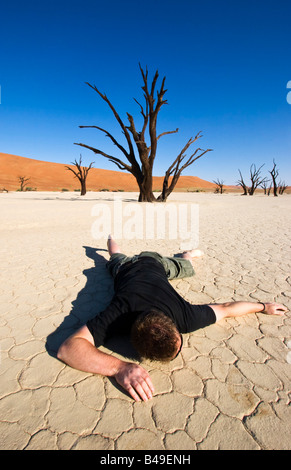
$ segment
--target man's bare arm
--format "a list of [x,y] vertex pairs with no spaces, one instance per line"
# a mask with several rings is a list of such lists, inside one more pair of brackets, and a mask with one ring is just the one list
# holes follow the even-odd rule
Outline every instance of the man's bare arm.
[[102,352],[95,347],[93,338],[87,326],[83,327],[66,340],[60,347],[57,354],[58,358],[70,366],[76,369],[96,374],[100,374],[105,376],[114,377],[119,384],[137,401],[143,400],[146,401],[152,397],[154,390],[151,380],[147,371],[137,364],[123,361],[115,357]]
[[276,303],[270,303],[250,302],[239,301],[235,302],[230,302],[219,304],[210,304],[209,306],[213,309],[216,316],[217,321],[218,321],[224,318],[231,317],[241,316],[247,314],[263,312],[263,313],[277,315],[283,315],[288,309],[284,305]]

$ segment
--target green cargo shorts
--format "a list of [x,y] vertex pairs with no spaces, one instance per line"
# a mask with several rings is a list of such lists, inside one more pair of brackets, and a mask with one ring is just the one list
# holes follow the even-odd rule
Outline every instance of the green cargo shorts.
[[135,263],[142,257],[151,257],[161,263],[165,270],[168,280],[179,279],[193,276],[195,273],[192,265],[190,261],[186,259],[178,257],[165,257],[156,252],[145,251],[135,256],[129,257],[121,253],[116,253],[111,255],[110,259],[107,263],[107,267],[110,273],[114,278],[123,264],[130,262]]

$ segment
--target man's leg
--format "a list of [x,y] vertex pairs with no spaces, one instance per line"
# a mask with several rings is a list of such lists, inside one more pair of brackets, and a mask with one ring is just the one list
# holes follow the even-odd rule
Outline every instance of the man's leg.
[[126,262],[131,260],[131,258],[122,253],[120,248],[119,246],[114,240],[110,234],[108,237],[107,243],[108,251],[110,255],[110,259],[107,263],[107,268],[112,276],[114,278],[118,272],[119,268]]
[[163,264],[169,280],[186,278],[187,277],[191,277],[195,275],[194,267],[193,269],[194,260],[203,256],[205,254],[200,250],[195,249],[186,251],[177,256],[171,257],[163,257],[162,264]]
[[121,253],[121,250],[119,246],[114,240],[110,234],[108,237],[107,245],[110,256],[113,254],[117,253]]
[[[175,279],[179,278],[190,277],[194,275],[193,263],[193,259],[198,258],[203,256],[204,254],[201,250],[195,249],[189,251],[183,252],[180,256],[172,257],[164,257],[155,252],[142,252],[139,256],[150,256],[154,257],[158,261],[162,263],[169,279]],[[116,264],[120,265],[119,264],[131,259],[122,254],[121,250],[118,244],[116,243],[111,235],[109,234],[107,244],[108,250],[111,257],[110,261],[108,262],[108,266],[109,270],[114,277],[117,268]]]

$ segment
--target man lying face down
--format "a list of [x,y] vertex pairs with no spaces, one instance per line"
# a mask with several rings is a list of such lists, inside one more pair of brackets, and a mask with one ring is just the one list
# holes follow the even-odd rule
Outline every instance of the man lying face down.
[[168,280],[194,276],[193,261],[204,254],[199,249],[182,253],[181,257],[164,257],[155,252],[143,252],[132,257],[125,256],[110,235],[108,241],[108,249],[110,256],[107,266],[114,279],[114,296],[108,307],[67,339],[60,347],[57,355],[59,359],[72,367],[83,371],[112,377],[137,401],[151,399],[154,393],[154,388],[148,372],[138,364],[121,360],[98,349],[112,336],[122,333],[130,333],[132,344],[142,358],[161,361],[170,361],[177,357],[182,348],[183,342],[182,334],[191,332],[214,323],[224,318],[259,312],[263,312],[267,314],[282,315],[288,310],[284,305],[275,303],[229,302],[221,304],[193,305],[182,298],[171,285]]

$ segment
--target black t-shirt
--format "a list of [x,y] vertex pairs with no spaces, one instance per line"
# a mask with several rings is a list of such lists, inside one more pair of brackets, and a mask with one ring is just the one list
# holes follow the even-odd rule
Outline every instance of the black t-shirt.
[[156,260],[150,257],[142,257],[137,261],[121,268],[115,278],[114,283],[115,294],[109,306],[95,317],[87,322],[87,326],[94,339],[95,346],[98,347],[104,344],[110,337],[124,333],[129,333],[132,325],[139,314],[154,308],[160,310],[172,319],[180,333],[187,333],[208,326],[216,321],[216,317],[212,308],[207,305],[193,305],[186,301],[177,293],[168,280],[163,266]]

